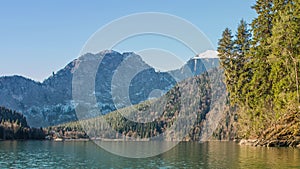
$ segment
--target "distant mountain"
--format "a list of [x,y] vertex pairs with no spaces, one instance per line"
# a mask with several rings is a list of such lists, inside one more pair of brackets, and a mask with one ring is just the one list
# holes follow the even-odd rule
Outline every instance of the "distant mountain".
[[[106,114],[117,109],[114,104],[111,91],[111,82],[116,70],[124,60],[130,60],[130,65],[125,67],[126,72],[135,71],[138,67],[144,70],[138,73],[130,83],[129,97],[132,104],[136,104],[142,101],[147,100],[153,89],[159,89],[165,93],[175,85],[177,79],[169,75],[175,75],[189,67],[193,75],[198,75],[214,67],[218,67],[219,61],[214,52],[208,51],[189,60],[183,68],[168,72],[157,72],[142,60],[140,56],[133,53],[125,53],[121,54],[114,51],[108,50],[95,54],[88,53],[76,59],[41,83],[20,76],[0,77],[0,105],[23,113],[27,120],[29,126],[37,127],[54,125],[76,120],[75,104],[72,98],[72,81],[74,73],[81,65],[89,65],[100,59],[102,60],[98,68],[95,83],[96,81],[95,91],[95,95],[99,104],[97,105],[103,114]],[[116,79],[119,85],[123,85],[122,79]],[[125,108],[126,104],[120,106]]]

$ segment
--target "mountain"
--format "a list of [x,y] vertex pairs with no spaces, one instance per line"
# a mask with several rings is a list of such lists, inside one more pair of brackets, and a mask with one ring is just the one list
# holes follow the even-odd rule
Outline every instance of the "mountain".
[[[77,138],[85,137],[82,132],[86,133],[91,139],[101,139],[140,140],[158,140],[179,141],[183,140],[188,141],[205,141],[212,138],[213,133],[215,138],[220,138],[225,139],[222,133],[229,132],[226,136],[230,134],[230,137],[234,136],[234,132],[228,131],[232,123],[224,122],[224,126],[218,126],[220,120],[229,119],[223,116],[229,112],[226,108],[226,98],[225,85],[223,82],[223,71],[215,68],[196,76],[184,80],[178,83],[171,89],[161,97],[143,102],[135,105],[119,109],[106,115],[63,124],[56,126],[52,126],[51,129],[58,133],[66,133],[72,131],[78,131]],[[59,136],[63,139],[69,139],[69,134]],[[216,131],[219,133],[214,133]]]
[[[29,126],[38,127],[50,126],[76,120],[77,119],[75,111],[76,104],[72,98],[72,84],[74,73],[84,65],[94,65],[100,60],[102,61],[98,66],[98,70],[95,77],[95,90],[89,94],[94,94],[97,100],[97,106],[101,111],[102,114],[106,114],[114,110],[128,106],[128,103],[119,103],[117,109],[114,103],[115,99],[112,95],[112,86],[117,89],[129,84],[129,98],[117,98],[120,100],[129,99],[131,104],[137,104],[148,99],[152,95],[151,91],[155,89],[161,92],[160,95],[164,94],[174,86],[178,80],[185,78],[179,76],[189,68],[193,75],[198,75],[214,67],[218,67],[219,61],[214,52],[209,51],[199,55],[191,59],[180,69],[168,72],[158,72],[142,60],[140,56],[130,52],[122,54],[111,50],[108,50],[95,54],[88,53],[71,62],[62,69],[45,80],[41,83],[20,76],[0,77],[0,105],[23,113],[27,120]],[[116,71],[119,67],[123,68],[125,73],[129,75],[139,71],[131,81],[125,83],[122,73],[119,73],[120,77],[118,78]],[[87,112],[86,117],[88,118],[94,115]],[[125,61],[129,64],[122,65]],[[214,54],[214,56],[209,57],[210,54]],[[85,76],[89,76],[87,73]]]

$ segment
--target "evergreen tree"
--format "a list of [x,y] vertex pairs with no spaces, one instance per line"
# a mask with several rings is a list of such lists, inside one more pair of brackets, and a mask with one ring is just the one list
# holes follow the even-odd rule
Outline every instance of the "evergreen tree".
[[[226,43],[230,38],[226,38],[225,31],[220,41],[218,50],[221,61],[221,66],[224,68],[227,88],[230,93],[230,102],[237,106],[235,110],[238,115],[239,130],[242,137],[253,137],[261,139],[262,144],[267,144],[266,140],[279,139],[293,139],[294,136],[299,136],[299,128],[300,122],[298,114],[300,110],[300,83],[299,79],[300,71],[300,2],[299,0],[257,0],[253,8],[258,15],[251,24],[251,34],[249,31],[246,23],[242,20],[238,28],[233,47],[234,51],[231,55],[227,55],[226,47],[231,46]],[[277,128],[284,125],[291,126],[287,128]],[[232,77],[233,76],[237,77],[238,81]]]
[[233,55],[234,57],[233,43],[233,38],[231,30],[228,28],[226,28],[223,32],[222,37],[219,41],[218,45],[218,49],[217,49],[219,54],[218,55],[220,59],[220,66],[224,69],[225,81],[229,95],[233,90],[233,84],[235,83],[236,79],[232,72],[234,71],[234,60]]
[[241,20],[239,25],[238,28],[236,35],[236,39],[234,45],[235,45],[234,48],[235,56],[239,56],[237,57],[242,61],[238,62],[237,63],[237,64],[241,64],[244,60],[245,55],[249,52],[251,41],[251,34],[249,28],[248,30],[248,25],[246,21],[245,20]]
[[269,39],[272,35],[272,26],[273,14],[272,10],[273,4],[273,0],[257,0],[255,5],[252,8],[257,12],[258,16],[253,21],[251,25],[252,27],[253,38],[252,39],[252,47],[250,48],[249,61],[248,65],[246,66],[249,70],[250,77],[251,81],[246,85],[245,92],[247,93],[245,97],[246,102],[251,109],[256,111],[259,115],[260,110],[255,110],[261,107],[269,106],[272,99],[270,92],[271,84],[268,78],[270,73],[270,66],[268,62],[268,57],[271,52],[269,41]]
[[269,59],[272,66],[270,77],[272,81],[272,91],[274,95],[274,99],[277,109],[281,109],[289,103],[287,102],[295,101],[296,103],[300,103],[299,94],[299,74],[300,44],[300,24],[300,14],[299,1],[291,0],[278,0],[274,2],[273,11],[275,11],[273,20],[274,24],[272,31],[273,33],[270,41],[272,53]]
[[237,78],[237,83],[234,84],[234,90],[235,94],[234,95],[236,96],[234,101],[235,103],[244,104],[245,100],[243,94],[244,96],[243,90],[242,90],[246,84],[247,83],[249,82],[250,78],[249,70],[247,69],[246,64],[247,60],[247,56],[249,52],[251,43],[251,33],[249,29],[248,28],[248,24],[243,20],[241,20],[236,34],[236,38],[234,42],[234,49],[235,71],[236,69],[235,75]]

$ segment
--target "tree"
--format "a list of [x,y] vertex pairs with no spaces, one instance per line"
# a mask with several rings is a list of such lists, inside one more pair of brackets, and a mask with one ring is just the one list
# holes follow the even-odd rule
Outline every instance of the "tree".
[[251,33],[249,29],[248,30],[248,25],[245,20],[241,20],[236,34],[235,37],[236,37],[234,43],[234,60],[235,66],[234,64],[235,70],[236,70],[235,75],[237,79],[237,83],[234,84],[234,95],[236,96],[234,101],[235,103],[244,104],[245,101],[244,96],[243,89],[245,85],[249,82],[250,78],[249,70],[247,69],[246,64],[249,60],[247,60],[247,56],[249,53],[250,48],[251,44]]
[[220,65],[224,70],[225,80],[224,78],[227,88],[227,89],[230,94],[233,90],[233,85],[236,80],[235,78],[236,78],[233,74],[234,67],[234,63],[233,54],[234,56],[233,47],[233,38],[231,30],[228,28],[226,28],[223,32],[222,37],[219,41],[217,50],[219,54],[218,55],[220,59]]
[[247,24],[244,20],[241,20],[234,40],[231,31],[227,27],[222,35],[222,37],[219,41],[219,45],[218,49],[220,60],[221,67],[224,69],[225,78],[225,82],[227,86],[227,89],[229,93],[230,101],[231,105],[239,103],[244,103],[242,94],[242,90],[245,84],[250,80],[249,73],[247,73],[246,62],[247,60],[245,55],[249,53],[251,42],[251,34]]
[[271,84],[268,78],[270,73],[270,66],[268,61],[268,57],[271,52],[269,41],[269,39],[272,35],[273,17],[273,0],[257,0],[255,5],[252,8],[256,11],[258,15],[251,24],[253,36],[250,51],[248,57],[248,62],[246,66],[248,70],[250,79],[248,85],[247,83],[244,89],[245,97],[245,101],[249,108],[257,112],[253,114],[259,114],[259,110],[255,110],[261,107],[269,106],[272,107],[271,105],[272,97],[270,92]]
[[300,47],[300,36],[299,38],[300,30],[300,11],[299,2],[294,0],[279,0],[275,1],[273,7],[276,12],[274,15],[272,32],[273,32],[272,36],[270,39],[272,53],[269,59],[272,66],[270,77],[272,81],[273,85],[272,90],[277,109],[280,109],[287,105],[287,103],[294,100],[298,103],[300,103],[299,88],[299,69]]
[[284,139],[292,140],[300,134],[299,126],[300,124],[299,116],[300,106],[300,83],[299,79],[300,71],[300,0],[257,0],[255,5],[252,7],[258,14],[251,24],[251,32],[248,30],[246,22],[242,20],[239,25],[233,45],[232,46],[230,31],[226,30],[223,33],[222,39],[220,39],[218,49],[222,68],[224,68],[226,86],[230,95],[230,102],[233,109],[238,115],[238,127],[240,132],[240,136],[248,138],[251,137],[258,138],[264,146],[269,140]]

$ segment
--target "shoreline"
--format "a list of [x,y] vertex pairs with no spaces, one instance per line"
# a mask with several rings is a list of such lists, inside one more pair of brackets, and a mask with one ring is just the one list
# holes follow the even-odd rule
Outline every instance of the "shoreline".
[[[241,146],[261,147],[280,147],[285,148],[283,147],[290,148],[300,148],[300,139],[299,141],[295,140],[291,141],[287,140],[273,140],[266,142],[259,141],[258,139],[243,139],[239,140],[218,140],[198,141],[181,141],[179,142],[188,143],[188,142],[195,143],[215,142],[233,142]],[[60,139],[12,139],[5,140],[0,138],[0,142],[7,141],[42,141],[61,142],[85,142],[94,141],[113,142],[151,142],[156,140],[134,140],[114,139],[91,139],[87,138],[73,139],[62,139],[58,138]],[[166,141],[169,142],[173,142],[171,141]]]
[[287,147],[296,148],[300,148],[300,140],[267,140],[249,139],[241,139],[238,143],[239,145],[244,146],[261,147]]
[[[263,143],[257,139],[242,139],[240,140],[218,140],[198,141],[179,141],[182,142],[187,143],[189,142],[194,143],[199,142],[197,143],[214,142],[232,142],[236,143],[241,146],[261,147],[283,147],[296,148],[300,148],[300,141],[278,140],[274,140]],[[60,138],[58,139],[11,139],[5,140],[0,138],[0,142],[5,141],[42,141],[61,142],[85,142],[94,141],[113,142],[147,142],[156,141],[154,140],[134,140],[114,139],[91,139],[87,138],[73,139],[63,139]],[[166,141],[169,142],[171,141]]]

